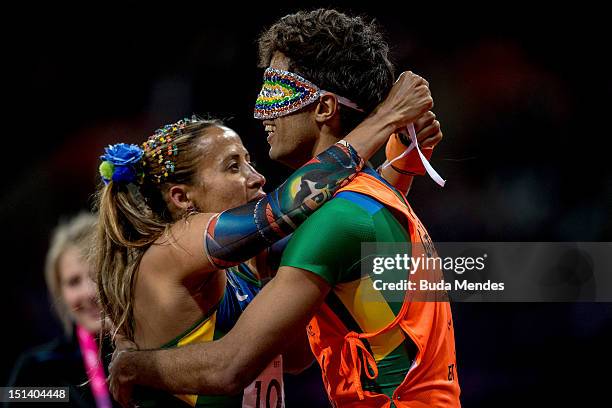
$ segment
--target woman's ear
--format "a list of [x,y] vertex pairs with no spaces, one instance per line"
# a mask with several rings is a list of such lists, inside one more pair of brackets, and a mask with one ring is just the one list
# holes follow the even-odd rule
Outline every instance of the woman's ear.
[[184,184],[178,184],[170,187],[168,193],[169,204],[179,210],[186,211],[190,208],[194,208],[194,204],[189,195],[189,187]]

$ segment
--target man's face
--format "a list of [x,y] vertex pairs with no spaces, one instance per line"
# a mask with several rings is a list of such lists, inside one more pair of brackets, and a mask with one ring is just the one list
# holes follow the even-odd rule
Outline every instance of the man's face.
[[[288,115],[273,119],[262,120],[262,122],[268,135],[267,140],[270,146],[269,155],[271,159],[278,161],[292,168],[296,168],[302,165],[310,159],[313,155],[319,134],[319,128],[314,118],[314,111],[318,103],[314,103],[298,111]],[[283,54],[277,51],[273,56],[270,63],[270,68],[285,70],[289,70],[289,59]]]

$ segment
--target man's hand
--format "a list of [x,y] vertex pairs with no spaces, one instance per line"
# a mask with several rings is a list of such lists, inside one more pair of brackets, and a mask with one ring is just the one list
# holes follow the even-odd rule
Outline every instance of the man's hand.
[[407,124],[415,122],[420,117],[433,107],[433,100],[430,93],[427,80],[411,72],[404,72],[395,83],[385,100],[378,105],[370,115],[346,136],[345,140],[352,145],[362,158],[367,159],[373,156],[376,152],[388,139],[389,135],[398,129],[405,128]]
[[115,347],[109,368],[109,389],[115,400],[120,403],[123,407],[128,408],[135,407],[132,397],[134,382],[134,377],[130,369],[128,362],[129,353],[138,349],[137,345],[133,342],[118,334],[115,337]]
[[[414,122],[418,142],[420,148],[429,148],[433,149],[443,138],[443,134],[441,130],[440,123],[436,118],[436,116],[432,111],[428,111],[420,117]],[[400,134],[400,141],[407,146],[410,145],[410,141],[405,134]]]
[[[407,194],[410,189],[414,175],[424,174],[425,170],[415,149],[406,156],[393,163],[392,166],[385,167],[381,174],[385,179],[401,192]],[[425,113],[414,122],[418,142],[422,153],[429,160],[431,157],[434,147],[442,140],[443,136],[439,122],[433,112],[429,111]],[[402,133],[398,132],[394,133],[389,140],[385,149],[386,160],[390,161],[401,155],[412,142],[404,130]]]
[[408,71],[402,73],[390,91],[387,97],[375,110],[376,114],[387,114],[394,129],[404,128],[410,123],[414,122],[433,107],[433,100],[429,88],[429,84],[425,79],[414,73]]

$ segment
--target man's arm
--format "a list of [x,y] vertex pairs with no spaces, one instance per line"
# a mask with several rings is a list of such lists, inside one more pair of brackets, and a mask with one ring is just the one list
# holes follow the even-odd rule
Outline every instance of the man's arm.
[[271,360],[304,333],[304,328],[315,311],[323,302],[331,287],[324,279],[312,273],[298,268],[283,266],[273,280],[265,286],[244,312],[232,330],[219,341],[197,344],[168,350],[130,351],[118,353],[110,369],[110,384],[114,397],[125,406],[130,404],[132,386],[139,385],[157,388],[176,394],[231,394],[240,392],[260,373]]

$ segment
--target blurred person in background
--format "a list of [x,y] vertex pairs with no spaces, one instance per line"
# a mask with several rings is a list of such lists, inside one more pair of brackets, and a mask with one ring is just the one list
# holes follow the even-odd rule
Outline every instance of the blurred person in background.
[[101,309],[97,300],[97,289],[91,274],[92,268],[88,260],[96,219],[94,215],[83,212],[58,225],[53,233],[46,259],[45,272],[45,281],[53,307],[64,329],[64,336],[23,354],[18,360],[11,375],[8,387],[69,387],[69,403],[65,406],[107,408],[112,406],[111,398],[105,381],[105,365],[101,364],[100,356],[109,357],[108,344],[103,343],[104,352],[99,352],[99,335],[102,327],[101,316]]

